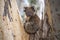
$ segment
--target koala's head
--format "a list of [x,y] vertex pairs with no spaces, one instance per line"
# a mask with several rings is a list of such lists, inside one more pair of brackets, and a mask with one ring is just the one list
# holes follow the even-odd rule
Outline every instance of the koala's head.
[[35,11],[34,7],[24,7],[25,10],[24,11],[27,17],[30,17],[35,15],[34,11],[35,13]]

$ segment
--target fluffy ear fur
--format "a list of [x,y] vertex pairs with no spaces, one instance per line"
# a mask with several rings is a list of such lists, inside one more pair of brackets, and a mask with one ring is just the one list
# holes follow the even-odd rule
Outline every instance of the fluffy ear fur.
[[24,7],[24,12],[26,12],[27,7]]
[[24,7],[24,9],[27,9],[27,7]]

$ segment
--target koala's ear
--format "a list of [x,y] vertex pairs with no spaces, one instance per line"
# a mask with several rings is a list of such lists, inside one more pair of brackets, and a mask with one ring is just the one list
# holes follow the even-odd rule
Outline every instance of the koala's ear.
[[31,7],[34,12],[35,12],[34,6],[32,7]]
[[24,7],[24,9],[27,9],[27,7]]

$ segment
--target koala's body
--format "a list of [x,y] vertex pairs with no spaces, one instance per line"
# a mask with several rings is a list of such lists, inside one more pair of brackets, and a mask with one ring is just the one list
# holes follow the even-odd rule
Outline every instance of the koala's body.
[[29,35],[29,40],[35,40],[35,33],[39,30],[40,24],[39,26],[40,22],[40,21],[39,17],[35,14],[35,11],[33,7],[25,7],[25,10],[24,11],[27,17],[26,21],[25,21],[24,25],[25,33],[26,31]]
[[25,31],[28,33],[35,33],[39,28],[39,22],[40,20],[38,16],[34,13],[35,11],[33,7],[26,7],[25,10],[26,16],[30,18],[28,19],[27,19],[24,25]]

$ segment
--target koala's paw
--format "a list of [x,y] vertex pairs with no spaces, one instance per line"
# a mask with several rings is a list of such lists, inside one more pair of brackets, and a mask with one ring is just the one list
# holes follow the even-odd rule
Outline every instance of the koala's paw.
[[24,26],[25,31],[28,33],[34,33],[39,29],[38,25],[31,24],[29,23],[25,23]]

